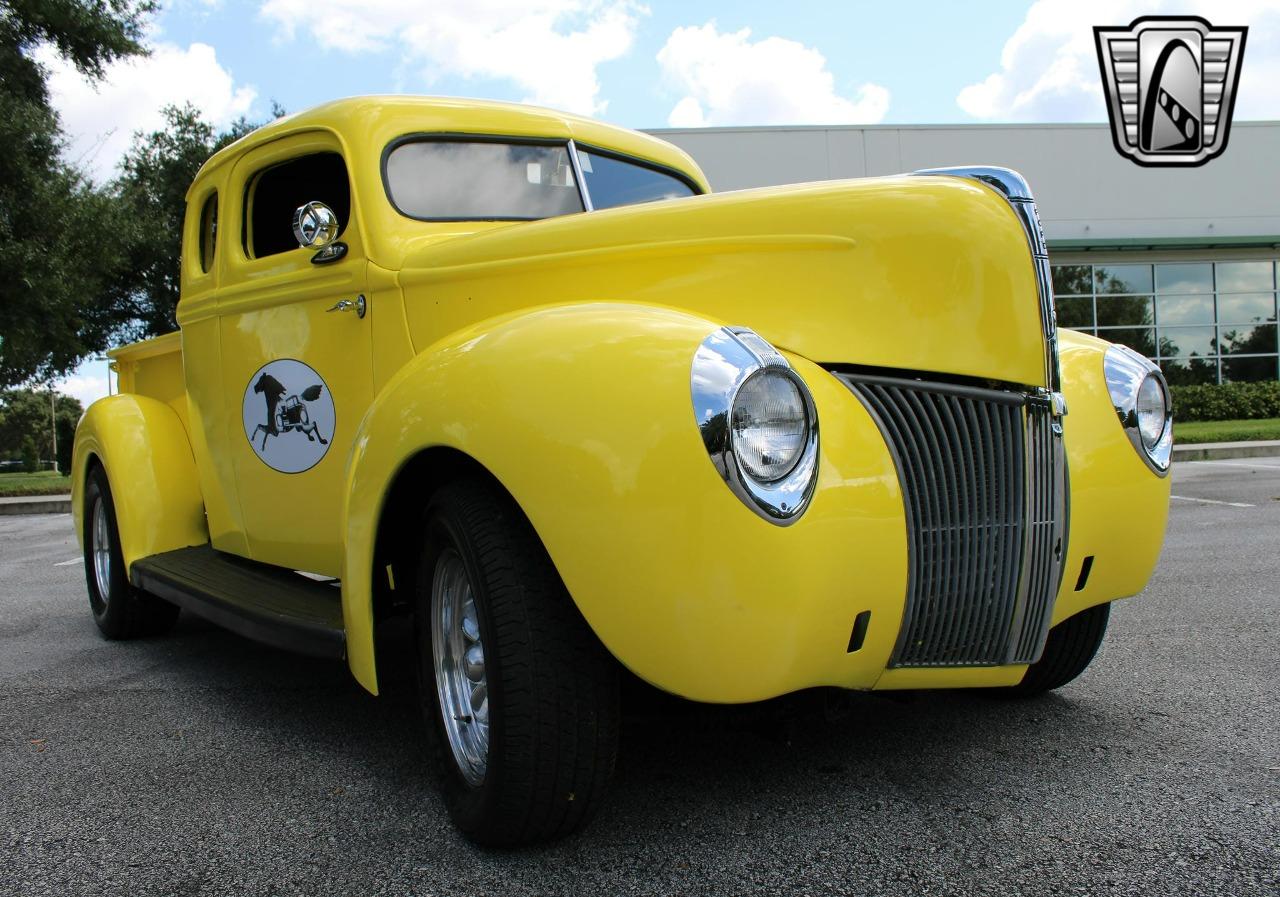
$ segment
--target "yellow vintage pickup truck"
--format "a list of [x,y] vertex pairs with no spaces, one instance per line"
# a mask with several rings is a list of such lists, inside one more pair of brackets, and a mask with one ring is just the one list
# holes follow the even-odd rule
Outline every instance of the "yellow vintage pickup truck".
[[272,123],[215,154],[190,187],[183,239],[179,332],[114,351],[120,392],[91,405],[76,431],[73,506],[93,616],[108,639],[162,632],[184,607],[253,639],[347,663],[357,682],[379,691],[378,624],[399,614],[412,617],[422,704],[454,822],[475,841],[506,846],[554,838],[580,827],[601,803],[617,752],[620,668],[667,692],[702,702],[752,702],[806,689],[992,688],[1029,696],[1066,684],[1088,665],[1104,634],[1110,601],[1142,591],[1156,561],[1165,524],[1172,435],[1169,394],[1158,368],[1129,349],[1056,328],[1046,249],[1029,185],[1010,169],[979,167],[714,194],[695,162],[671,144],[562,113],[500,103],[405,97],[346,98]]

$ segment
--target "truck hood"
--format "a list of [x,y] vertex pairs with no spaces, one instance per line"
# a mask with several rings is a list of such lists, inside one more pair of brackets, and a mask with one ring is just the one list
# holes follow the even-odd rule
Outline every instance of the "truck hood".
[[399,274],[414,346],[418,351],[459,328],[525,307],[595,301],[645,303],[684,309],[720,324],[749,326],[775,345],[821,364],[870,366],[935,372],[1045,386],[1045,343],[1032,256],[1023,227],[1005,200],[983,184],[952,177],[925,176],[864,179],[741,191],[575,215],[516,225],[424,245],[410,251]]

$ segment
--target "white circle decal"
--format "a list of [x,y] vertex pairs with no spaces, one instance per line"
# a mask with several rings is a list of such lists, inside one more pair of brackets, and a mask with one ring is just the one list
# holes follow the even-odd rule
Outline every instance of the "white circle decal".
[[308,470],[323,458],[333,437],[336,421],[334,404],[327,385],[316,371],[302,362],[291,359],[280,359],[268,363],[255,372],[247,385],[242,404],[242,415],[245,435],[257,456],[271,468],[283,473],[298,473]]

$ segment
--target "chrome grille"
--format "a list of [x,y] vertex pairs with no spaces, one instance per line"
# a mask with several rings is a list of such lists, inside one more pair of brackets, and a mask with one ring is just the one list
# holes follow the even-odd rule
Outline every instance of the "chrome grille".
[[1059,582],[1064,533],[1064,463],[1059,426],[1046,399],[1023,393],[877,376],[840,375],[871,412],[893,452],[904,497],[908,533],[909,580],[901,631],[890,664],[897,667],[974,666],[1035,662],[1042,651]]

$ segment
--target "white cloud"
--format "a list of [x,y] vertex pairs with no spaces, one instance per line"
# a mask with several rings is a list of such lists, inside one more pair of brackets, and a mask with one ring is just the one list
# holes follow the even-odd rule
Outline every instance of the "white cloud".
[[59,392],[77,398],[86,409],[94,401],[109,394],[109,373],[107,362],[90,358],[82,362],[77,369],[65,378],[55,383],[55,389]]
[[890,94],[887,88],[873,83],[862,84],[850,98],[839,93],[824,56],[817,50],[794,41],[773,36],[752,42],[749,27],[733,33],[720,33],[714,20],[703,25],[676,28],[656,57],[667,80],[685,95],[670,112],[669,124],[678,127],[748,124],[820,124],[875,123],[883,120],[889,106]]
[[351,53],[398,52],[404,63],[419,67],[428,85],[443,75],[509,80],[527,93],[524,101],[585,114],[604,113],[607,103],[599,98],[598,65],[621,57],[631,49],[639,17],[648,11],[630,0],[431,0],[368,0],[360,5],[327,7],[321,15],[310,0],[267,0],[260,13],[279,25],[283,39],[292,39],[301,28],[322,47]]
[[66,155],[100,181],[111,177],[136,131],[150,132],[162,126],[161,109],[166,105],[190,102],[213,124],[220,127],[249,112],[257,94],[252,86],[237,86],[230,72],[219,64],[213,46],[195,42],[185,49],[164,42],[151,47],[151,56],[120,61],[108,67],[104,79],[96,84],[85,79],[68,63],[55,56],[51,50],[42,50],[36,55],[50,70],[49,85],[53,104],[71,141]]
[[1004,45],[998,71],[960,91],[956,101],[963,110],[978,119],[1018,121],[1103,121],[1107,119],[1092,28],[1096,25],[1127,25],[1140,15],[1172,15],[1201,14],[1216,26],[1245,25],[1249,27],[1235,112],[1236,119],[1280,119],[1280,3],[1275,0],[1220,0],[1198,11],[1173,0],[1122,0],[1040,0],[1030,8],[1024,21]]

